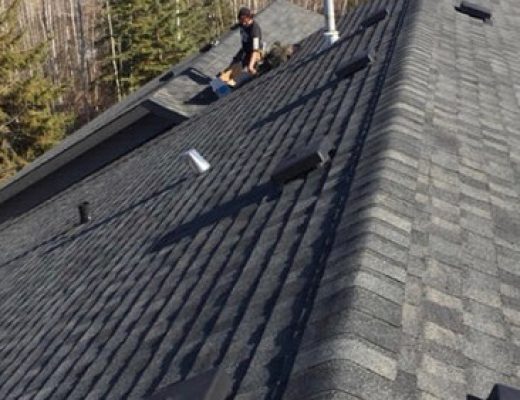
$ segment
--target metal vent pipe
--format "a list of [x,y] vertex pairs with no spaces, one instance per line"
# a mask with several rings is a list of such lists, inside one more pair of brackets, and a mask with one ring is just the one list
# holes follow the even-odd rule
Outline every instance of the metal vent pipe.
[[186,157],[191,168],[198,174],[202,174],[209,170],[211,166],[198,151],[194,149],[191,149],[184,153],[183,152],[183,156]]
[[329,46],[333,45],[339,38],[339,34],[336,28],[335,19],[334,0],[324,0],[324,10],[326,26],[326,30],[324,35],[325,37],[326,45]]
[[91,221],[92,219],[90,208],[90,203],[86,201],[85,201],[78,206],[80,220],[80,224],[85,224]]

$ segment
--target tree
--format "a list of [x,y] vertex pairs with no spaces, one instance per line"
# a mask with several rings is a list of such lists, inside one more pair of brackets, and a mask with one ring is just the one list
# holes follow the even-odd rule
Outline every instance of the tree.
[[67,125],[71,118],[67,114],[56,111],[54,105],[64,88],[54,86],[44,75],[40,67],[46,57],[46,49],[44,45],[28,50],[21,50],[21,44],[23,33],[17,23],[17,14],[19,10],[20,0],[13,0],[4,11],[0,13],[0,167],[0,180],[12,174],[50,148],[64,137]]
[[119,100],[184,58],[190,53],[198,50],[202,45],[219,36],[231,24],[232,18],[231,12],[222,0],[209,0],[205,2],[188,2],[184,0],[105,0],[105,34],[100,42],[104,49],[103,79],[110,87],[114,100]]

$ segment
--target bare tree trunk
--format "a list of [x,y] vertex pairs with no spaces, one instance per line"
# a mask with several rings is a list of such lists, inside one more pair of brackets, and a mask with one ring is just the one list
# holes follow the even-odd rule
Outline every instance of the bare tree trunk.
[[70,12],[70,18],[72,31],[72,35],[74,44],[74,48],[76,57],[76,62],[78,66],[81,65],[80,52],[80,50],[78,40],[78,32],[76,24],[76,12],[75,14],[76,8],[73,1],[74,0],[69,0]]
[[114,72],[114,78],[116,86],[117,94],[117,98],[119,102],[122,97],[120,81],[119,72],[117,63],[116,50],[116,46],[113,29],[110,5],[110,1],[106,0],[107,15],[107,19],[109,31],[111,45],[112,61]]
[[89,99],[89,88],[90,82],[89,67],[87,62],[86,53],[85,24],[83,16],[83,9],[80,0],[76,0],[75,6],[77,10],[79,32],[77,42],[77,48],[76,52],[78,56],[79,69],[80,73],[80,80],[82,88],[82,108],[86,119],[90,120],[90,111],[91,109]]
[[89,86],[94,82],[93,96],[92,103],[94,106],[94,111],[99,113],[100,109],[99,86],[98,80],[93,77],[98,77],[98,62],[94,46],[96,39],[96,34],[95,21],[97,21],[98,11],[95,7],[90,19],[94,21],[91,25],[89,29],[89,45],[93,47],[90,48],[91,52],[88,58],[87,57],[87,62],[92,66],[88,68],[89,74]]
[[176,35],[177,41],[181,41],[182,37],[181,36],[181,26],[180,13],[180,9],[179,0],[175,0],[175,4],[176,22],[175,26],[176,30]]
[[51,54],[51,59],[49,60],[50,66],[52,73],[52,78],[55,83],[58,81],[58,70],[56,61],[57,57],[56,40],[54,36],[53,27],[53,15],[51,6],[47,2],[46,0],[42,0],[42,22],[44,33],[44,37],[47,42],[50,34]]

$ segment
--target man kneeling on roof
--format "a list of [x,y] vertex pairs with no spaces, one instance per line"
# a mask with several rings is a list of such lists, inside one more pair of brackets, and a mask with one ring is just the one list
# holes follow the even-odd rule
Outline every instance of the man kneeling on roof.
[[235,86],[238,80],[243,73],[244,68],[247,68],[247,72],[252,76],[257,74],[256,66],[262,57],[261,49],[262,37],[262,33],[259,24],[255,21],[252,13],[250,9],[246,7],[242,7],[239,11],[238,16],[242,46],[238,53],[234,57],[231,65],[226,70],[221,73],[220,78],[230,86]]

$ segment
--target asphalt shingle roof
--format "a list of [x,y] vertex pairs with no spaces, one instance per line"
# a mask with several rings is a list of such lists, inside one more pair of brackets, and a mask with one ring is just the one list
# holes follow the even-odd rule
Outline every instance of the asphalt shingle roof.
[[[362,5],[338,23],[343,39],[331,48],[319,52],[324,38],[318,33],[304,42],[302,52],[288,63],[213,104],[200,114],[12,221],[0,225],[0,398],[11,399],[141,399],[172,383],[192,378],[216,366],[222,367],[234,382],[228,397],[239,399],[464,399],[467,393],[485,397],[496,381],[520,387],[520,214],[518,197],[520,173],[520,94],[519,9],[512,0],[491,3],[494,22],[490,25],[456,12],[450,0],[376,0]],[[336,147],[331,163],[279,188],[272,183],[269,175],[292,149],[326,135]],[[349,79],[336,79],[335,67],[366,47],[376,49],[378,60]],[[211,171],[196,177],[179,154],[193,146],[212,163]],[[361,21],[383,5],[389,7],[390,17],[365,31],[357,30]],[[77,204],[90,200],[94,218],[90,224],[77,227]]]

